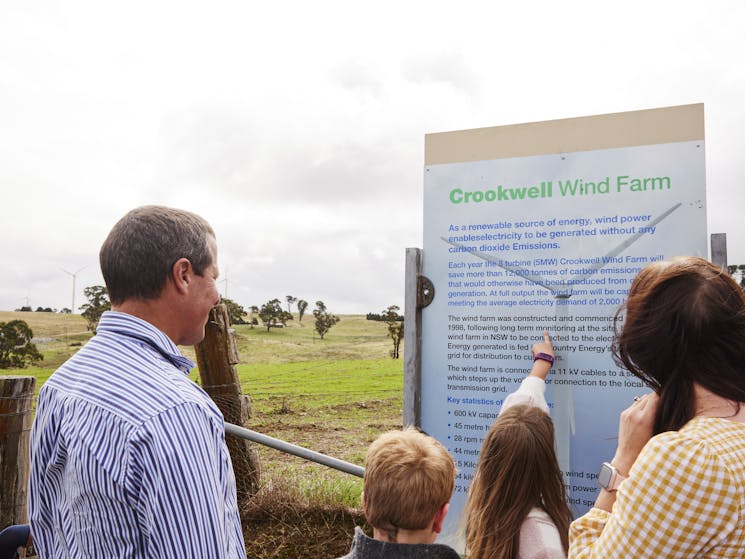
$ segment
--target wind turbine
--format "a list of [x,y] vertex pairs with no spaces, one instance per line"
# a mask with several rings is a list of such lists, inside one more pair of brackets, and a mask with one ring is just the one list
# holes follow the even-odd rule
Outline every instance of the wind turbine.
[[77,274],[88,266],[85,266],[73,273],[61,268],[60,269],[72,277],[72,295],[71,310],[71,314],[75,314],[75,300],[76,278]]
[[223,298],[228,299],[228,286],[229,282],[228,273],[228,269],[226,265],[224,272],[224,278],[219,282],[223,284],[223,289],[224,293]]

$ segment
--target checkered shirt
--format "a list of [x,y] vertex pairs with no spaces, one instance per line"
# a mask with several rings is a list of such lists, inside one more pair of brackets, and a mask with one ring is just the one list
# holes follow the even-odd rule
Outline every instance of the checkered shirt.
[[569,558],[726,558],[745,557],[745,424],[714,418],[694,418],[679,431],[663,433],[651,439],[641,452],[630,472],[630,476],[620,487],[611,513],[595,508],[571,524]]

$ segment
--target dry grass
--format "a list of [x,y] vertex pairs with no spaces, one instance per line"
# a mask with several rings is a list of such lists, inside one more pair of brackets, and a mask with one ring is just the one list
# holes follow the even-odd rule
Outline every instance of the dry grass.
[[323,503],[313,496],[298,494],[294,478],[274,478],[273,482],[265,485],[257,495],[243,508],[242,515],[247,557],[257,559],[289,559],[315,557],[339,557],[349,552],[354,526],[364,524],[364,517],[359,509],[351,508],[332,503]]
[[298,321],[295,314],[295,319],[289,322],[285,328],[268,330],[260,326],[252,327],[245,325],[235,325],[237,347],[242,363],[287,363],[304,361],[362,359],[374,359],[388,357],[393,344],[388,338],[385,324],[381,322],[369,321],[360,315],[342,315],[340,322],[329,331],[321,341],[313,326],[313,317],[305,316],[302,323]]
[[9,322],[13,320],[23,320],[31,327],[35,338],[53,338],[64,341],[66,337],[83,334],[87,334],[86,323],[85,319],[79,315],[37,312],[22,312],[0,311],[0,322]]

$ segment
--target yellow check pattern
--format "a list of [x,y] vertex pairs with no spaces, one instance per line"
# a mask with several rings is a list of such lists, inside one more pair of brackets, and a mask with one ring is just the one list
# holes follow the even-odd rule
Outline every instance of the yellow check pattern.
[[678,432],[663,433],[649,440],[632,468],[629,477],[619,488],[612,513],[594,508],[571,524],[569,559],[660,558],[745,558],[745,424],[714,418],[694,418]]

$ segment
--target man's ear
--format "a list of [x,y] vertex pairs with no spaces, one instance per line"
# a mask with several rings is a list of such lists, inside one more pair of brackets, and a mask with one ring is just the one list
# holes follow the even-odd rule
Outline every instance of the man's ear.
[[193,271],[191,263],[187,258],[181,258],[174,263],[171,270],[171,274],[170,278],[173,282],[174,286],[179,294],[184,294],[188,289],[188,287],[192,280],[192,275]]
[[441,533],[444,522],[449,509],[449,501],[440,507],[437,512],[433,520],[432,527],[432,531],[437,534]]
[[360,496],[361,501],[362,511],[363,511],[363,515],[366,515],[366,513],[365,498],[364,489],[361,493],[361,498]]

